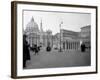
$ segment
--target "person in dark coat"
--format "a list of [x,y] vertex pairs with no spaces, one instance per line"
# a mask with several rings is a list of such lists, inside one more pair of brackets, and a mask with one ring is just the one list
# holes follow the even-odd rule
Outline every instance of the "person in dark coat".
[[46,50],[47,52],[51,51],[50,43],[48,41],[48,44]]
[[84,43],[82,43],[81,46],[81,52],[85,52],[85,50],[86,48]]
[[34,44],[33,43],[32,47],[29,48],[34,52],[35,51]]
[[39,51],[37,45],[35,43],[34,48],[35,55],[39,53],[37,52]]
[[27,40],[26,42],[26,37],[28,36],[24,35],[23,38],[23,67],[26,67],[26,61],[29,60],[30,60],[30,59],[29,46]]

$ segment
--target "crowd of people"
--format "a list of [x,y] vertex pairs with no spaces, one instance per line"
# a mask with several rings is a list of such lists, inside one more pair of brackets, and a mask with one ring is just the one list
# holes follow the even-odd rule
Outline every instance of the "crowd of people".
[[40,54],[38,53],[40,50],[41,46],[37,46],[36,44],[33,44],[33,46],[29,48],[34,52],[35,52],[35,55]]

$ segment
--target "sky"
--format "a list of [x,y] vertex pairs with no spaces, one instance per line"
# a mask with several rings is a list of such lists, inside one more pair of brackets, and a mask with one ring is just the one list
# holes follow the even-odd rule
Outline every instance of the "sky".
[[49,30],[53,31],[52,32],[52,34],[56,34],[56,33],[60,32],[60,28],[59,26],[62,21],[64,23],[62,24],[61,25],[61,29],[64,29],[73,31],[80,32],[81,30],[80,28],[91,24],[91,14],[87,13],[79,13],[65,12],[56,12],[42,11],[27,11],[29,10],[23,12],[23,20],[24,24],[23,22],[24,25],[23,26],[25,30],[27,24],[30,22],[32,17],[33,17],[35,21],[38,25],[38,26],[40,30],[40,24],[42,19],[42,26],[44,31]]

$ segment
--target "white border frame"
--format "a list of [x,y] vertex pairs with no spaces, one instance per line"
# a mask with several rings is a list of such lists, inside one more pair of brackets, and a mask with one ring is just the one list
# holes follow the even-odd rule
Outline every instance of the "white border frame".
[[[91,72],[95,72],[96,70],[96,9],[92,8],[94,9],[90,8],[74,7],[63,7],[59,6],[41,5],[37,5],[31,4],[33,5],[28,4],[30,5],[26,4],[17,4],[17,76],[31,76],[44,75],[59,74],[67,73],[66,74],[72,73],[76,73]],[[23,34],[22,30],[23,32],[22,27],[22,10],[25,9],[29,10],[27,9],[31,10],[29,9],[34,10],[42,10],[53,11],[57,11],[72,12],[78,12],[87,13],[91,13],[91,36],[92,34],[91,39],[91,66],[83,67],[73,67],[75,68],[71,67],[69,68],[67,67],[62,68],[58,68],[42,69],[35,69],[23,70],[23,66],[22,64],[23,62],[22,60],[23,54],[22,55],[23,51],[22,39],[23,41],[22,32]]]

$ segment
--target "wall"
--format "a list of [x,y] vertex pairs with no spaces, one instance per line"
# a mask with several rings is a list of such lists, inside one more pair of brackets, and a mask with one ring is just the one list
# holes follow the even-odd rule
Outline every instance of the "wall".
[[[11,0],[0,0],[0,80],[14,80],[10,78],[11,64],[11,7],[10,9],[11,5]],[[31,78],[27,80],[100,80],[100,70],[99,68],[99,73],[97,74],[80,75],[68,76],[52,77],[38,78],[33,78],[35,79]],[[33,1],[50,2],[63,3],[66,4],[64,3],[69,4],[73,4],[88,5],[100,5],[100,1],[98,0],[30,0]],[[98,47],[100,47],[100,38],[98,35]],[[100,64],[99,63],[100,59],[98,57],[98,67],[100,67]],[[99,33],[100,28],[98,26],[98,33],[100,36],[100,31]],[[100,50],[98,50],[98,54],[100,51]],[[100,19],[100,16],[97,17]],[[99,57],[100,57],[99,53],[98,56]],[[98,9],[100,10],[100,8]],[[100,11],[98,12],[100,13]],[[23,78],[22,80],[24,80]]]

